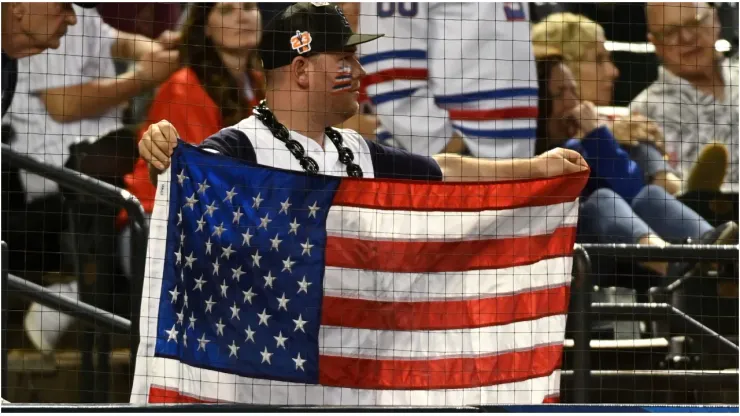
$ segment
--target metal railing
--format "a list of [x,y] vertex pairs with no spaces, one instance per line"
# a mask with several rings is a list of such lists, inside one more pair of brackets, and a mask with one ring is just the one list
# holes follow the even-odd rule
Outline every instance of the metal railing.
[[[143,207],[136,197],[125,190],[68,168],[52,166],[15,151],[3,143],[2,148],[2,156],[12,167],[28,171],[55,182],[62,188],[72,191],[110,207],[117,209],[123,209],[127,212],[131,229],[130,251],[131,253],[130,264],[133,276],[130,281],[130,306],[132,319],[129,324],[131,365],[134,366],[139,337],[139,316],[148,232],[148,226]],[[82,359],[82,372],[86,372],[94,375],[91,380],[84,379],[88,385],[81,390],[85,396],[83,402],[103,401],[107,396],[109,386],[107,376],[110,354],[110,333],[99,333],[91,332],[83,334]],[[33,300],[42,303],[51,300],[48,293],[41,291],[41,295],[31,295],[30,285],[7,275],[8,284],[15,288],[28,289],[24,291],[26,296],[35,296]],[[74,246],[75,272],[79,275],[83,272],[79,266],[79,253]],[[73,233],[75,232],[75,216],[70,212],[69,216]],[[71,306],[63,300],[56,299],[57,306]],[[97,355],[98,369],[93,362],[93,349]],[[3,357],[8,353],[4,343]],[[3,309],[3,316],[5,319],[7,311]],[[99,371],[101,377],[96,376]],[[78,311],[74,313],[86,313]]]
[[[572,304],[569,313],[574,322],[574,359],[572,372],[564,372],[563,377],[573,377],[574,399],[575,403],[590,403],[589,392],[592,377],[625,377],[634,378],[637,374],[635,370],[625,371],[591,371],[591,353],[590,349],[591,333],[591,314],[598,313],[600,319],[638,321],[673,320],[707,337],[712,342],[703,342],[703,346],[710,345],[715,353],[725,353],[737,356],[739,352],[738,346],[724,337],[668,303],[621,303],[617,304],[591,302],[594,285],[592,278],[591,256],[606,256],[653,261],[670,261],[715,262],[738,261],[738,247],[729,245],[674,245],[663,248],[628,244],[577,244],[574,253],[572,293]],[[657,374],[654,370],[644,371],[644,376],[658,375],[663,377],[708,377],[737,383],[738,370],[715,372],[697,371],[692,373],[679,370],[662,370]]]

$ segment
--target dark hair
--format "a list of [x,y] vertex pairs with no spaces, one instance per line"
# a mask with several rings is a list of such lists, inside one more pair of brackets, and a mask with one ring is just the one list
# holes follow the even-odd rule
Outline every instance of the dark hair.
[[547,121],[551,115],[552,99],[549,86],[553,68],[564,62],[563,56],[553,54],[536,58],[536,65],[538,85],[538,115],[536,131],[536,136],[535,153],[538,155],[550,150],[547,127]]
[[[186,12],[187,18],[182,28],[182,41],[180,49],[183,64],[193,70],[206,91],[220,109],[222,122],[225,126],[235,124],[251,115],[251,109],[245,95],[224,64],[217,52],[216,47],[206,32],[209,15],[218,3],[194,3],[189,6]],[[257,48],[249,54],[247,70],[247,75],[256,71],[261,72],[261,61]],[[261,78],[250,76],[252,87],[258,95],[264,89],[264,85],[254,85],[254,81]]]

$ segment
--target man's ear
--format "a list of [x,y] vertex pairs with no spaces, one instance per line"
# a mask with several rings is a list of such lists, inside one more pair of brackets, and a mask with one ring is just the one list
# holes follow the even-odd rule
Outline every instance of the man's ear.
[[309,76],[310,64],[308,59],[304,57],[297,57],[292,61],[290,68],[292,77],[296,80],[297,84],[303,89],[307,89],[309,86]]

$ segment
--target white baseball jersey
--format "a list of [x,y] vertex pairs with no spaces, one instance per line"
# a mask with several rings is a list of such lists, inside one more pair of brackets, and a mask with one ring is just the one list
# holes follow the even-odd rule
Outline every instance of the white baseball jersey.
[[461,135],[472,155],[498,158],[531,157],[534,153],[537,107],[537,78],[530,38],[529,12],[526,3],[416,3],[362,2],[359,32],[386,34],[381,39],[360,45],[360,61],[368,73],[363,85],[383,128],[378,133],[379,140],[388,139],[413,153],[431,155],[442,151],[455,131]]

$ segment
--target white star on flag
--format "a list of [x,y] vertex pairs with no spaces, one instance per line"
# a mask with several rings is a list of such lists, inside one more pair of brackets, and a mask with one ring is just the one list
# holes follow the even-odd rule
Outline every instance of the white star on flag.
[[177,286],[175,286],[174,290],[168,292],[172,295],[171,303],[176,303],[179,293],[177,289]]
[[268,362],[266,363],[271,364],[271,357],[273,354],[274,353],[269,353],[266,346],[265,345],[265,350],[260,353],[262,356],[262,363]]
[[264,325],[269,327],[268,323],[268,319],[272,316],[267,314],[266,313],[266,309],[263,309],[263,311],[261,314],[257,314],[259,318],[259,322],[258,325],[262,325],[264,322]]
[[311,217],[316,218],[317,213],[321,208],[317,206],[317,201],[315,201],[313,205],[308,207],[309,211],[310,211],[308,215],[309,219]]
[[184,267],[186,267],[192,269],[192,266],[195,260],[197,260],[197,258],[193,257],[193,252],[191,251],[190,255],[186,256],[185,261],[186,259],[186,263]]
[[290,273],[292,273],[292,264],[293,266],[296,262],[290,260],[290,255],[287,259],[282,261],[282,262],[284,266],[282,270],[280,271],[286,271],[286,270]]
[[174,340],[177,344],[177,336],[179,332],[179,331],[176,330],[176,325],[173,325],[171,330],[165,330],[168,336],[168,342],[172,340]]
[[239,309],[234,301],[234,305],[233,306],[229,308],[231,310],[232,314],[231,319],[237,318],[235,319],[240,320],[239,314],[240,308]]
[[287,304],[291,300],[285,297],[285,293],[283,293],[281,298],[275,298],[277,299],[279,303],[278,310],[282,309],[281,308],[286,310],[287,312]]
[[222,318],[219,318],[219,322],[217,324],[216,322],[217,331],[217,335],[219,335],[223,336],[223,329],[226,325],[222,323]]
[[308,291],[308,287],[313,283],[307,281],[306,278],[305,274],[302,280],[297,282],[299,286],[299,289],[297,293],[299,293],[302,291],[306,293],[307,295]]
[[188,208],[194,209],[194,205],[198,202],[198,200],[195,196],[196,194],[194,193],[190,196],[192,197],[186,197],[186,202],[185,206],[190,207]]
[[305,333],[304,326],[309,321],[304,321],[302,318],[302,314],[299,314],[298,320],[293,320],[293,321],[296,325],[294,332],[300,329],[301,331]]
[[271,275],[271,271],[268,271],[268,275],[264,276],[265,283],[264,287],[268,287],[273,288],[273,282],[276,278]]
[[185,180],[189,179],[184,173],[184,169],[182,169],[180,173],[180,174],[177,175],[179,184],[182,185],[184,181]]
[[188,329],[195,329],[195,323],[197,320],[198,319],[194,317],[194,312],[191,312],[191,317],[189,317],[190,325],[189,323]]
[[240,277],[247,272],[242,271],[242,266],[240,265],[239,267],[235,269],[234,268],[230,269],[232,270],[232,279],[236,279],[238,283],[240,281]]
[[226,192],[226,198],[224,198],[224,202],[228,200],[231,204],[232,202],[232,198],[238,193],[234,192],[235,187],[231,187],[233,188],[231,190]]
[[237,346],[235,343],[235,341],[232,341],[232,344],[228,346],[230,350],[229,357],[235,356],[236,358],[238,350],[242,347]]
[[308,255],[310,258],[311,254],[311,248],[315,245],[310,244],[309,240],[307,239],[305,245],[304,243],[300,243],[301,247],[303,248],[302,255]]
[[218,277],[220,265],[218,259],[219,258],[216,258],[214,263],[212,263],[213,269],[213,275]]
[[264,218],[260,218],[260,224],[258,228],[263,228],[267,229],[268,224],[273,221],[269,219],[269,213],[267,213]]
[[279,246],[282,241],[282,240],[279,239],[279,234],[276,234],[274,238],[275,239],[271,239],[268,241],[271,241],[271,248],[270,250],[274,249],[277,251],[279,251]]
[[251,256],[253,260],[253,267],[260,267],[260,259],[263,257],[259,255],[259,250],[257,250],[255,254]]
[[279,203],[281,204],[281,208],[278,214],[285,213],[287,216],[289,207],[292,205],[289,201],[289,197],[286,201]]
[[206,190],[211,187],[207,183],[207,179],[204,179],[203,183],[200,183],[198,184],[199,188],[197,192],[199,193],[197,194],[205,194]]
[[202,336],[199,340],[198,338],[199,346],[197,350],[198,351],[202,350],[205,351],[207,343],[211,342],[209,341],[211,340],[206,339],[205,335],[205,331],[202,335]]
[[252,287],[250,287],[248,291],[243,291],[244,297],[244,299],[243,303],[245,303],[249,302],[250,306],[252,303],[252,298],[258,295],[252,292]]
[[210,237],[206,243],[205,242],[206,248],[206,254],[211,254],[212,244]]
[[245,214],[241,212],[241,207],[238,207],[237,211],[233,212],[233,219],[232,223],[238,224],[240,222],[240,218]]
[[246,245],[247,246],[251,246],[250,241],[253,236],[250,232],[249,228],[247,231],[247,232],[242,234],[243,238],[243,241],[242,246]]
[[280,331],[278,336],[274,336],[273,338],[277,341],[277,345],[276,348],[280,348],[281,347],[284,349],[286,349],[285,344],[285,342],[288,338],[282,336],[282,332]]
[[205,214],[203,214],[200,219],[196,221],[198,225],[198,226],[195,232],[204,231],[204,226],[206,223],[206,221],[204,219]]
[[223,227],[223,222],[218,226],[214,226],[214,231],[211,236],[216,235],[220,238],[222,234],[225,230],[225,227]]
[[223,298],[226,298],[227,296],[227,292],[228,286],[225,279],[220,287],[221,289],[221,294]]
[[201,275],[200,278],[196,279],[195,280],[196,285],[195,286],[192,291],[199,290],[202,292],[203,285],[207,281],[203,279],[203,275]]
[[230,259],[230,255],[236,252],[236,251],[232,249],[232,247],[231,243],[228,247],[224,248],[222,246],[222,253],[221,257],[225,257],[228,261]]
[[206,206],[206,214],[210,216],[211,217],[213,217],[214,212],[219,209],[219,208],[215,206],[215,200],[210,204]]
[[251,326],[248,325],[246,329],[245,330],[246,336],[245,343],[251,340],[253,342],[251,343],[256,343],[254,337],[254,336],[256,332],[252,330],[251,331]]
[[300,353],[298,353],[297,357],[292,359],[295,362],[296,366],[296,370],[300,369],[303,371],[305,371],[303,364],[307,361],[304,359],[302,359]]
[[298,228],[300,227],[300,225],[297,221],[297,218],[294,218],[293,222],[289,224],[290,228],[291,228],[288,234],[295,233],[297,236],[298,232]]
[[257,196],[252,198],[253,199],[253,203],[252,208],[259,209],[260,205],[264,200],[261,197],[261,193],[257,193],[259,194]]
[[212,300],[213,296],[211,295],[208,300],[205,301],[206,305],[205,311],[206,313],[208,312],[212,313],[212,308],[214,304],[216,304],[217,303]]

